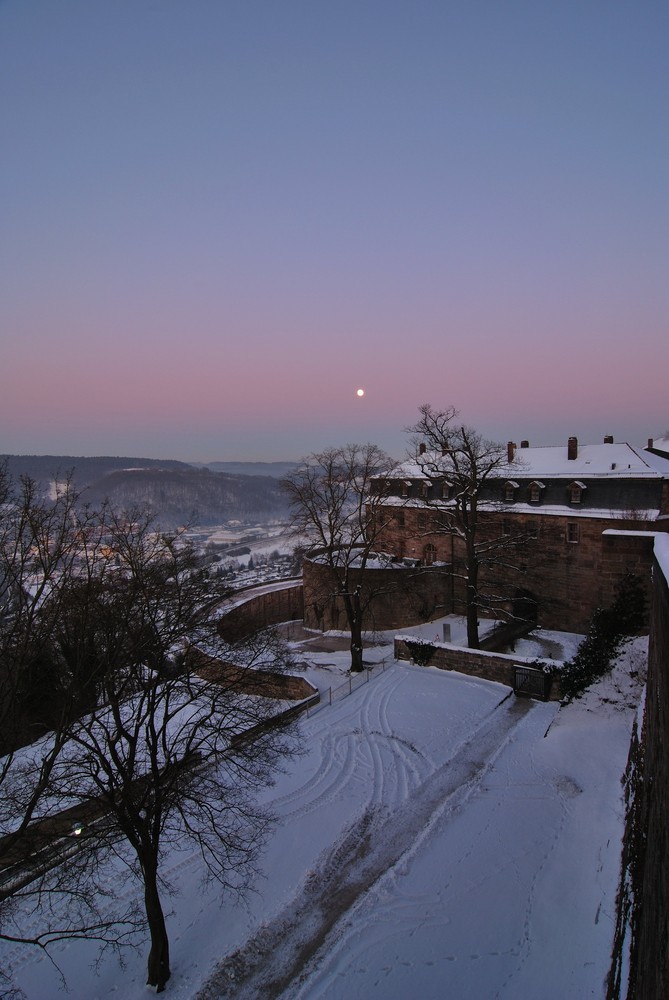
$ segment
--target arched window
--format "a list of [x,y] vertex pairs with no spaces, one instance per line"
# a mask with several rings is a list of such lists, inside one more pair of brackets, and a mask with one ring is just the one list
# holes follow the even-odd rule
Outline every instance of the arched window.
[[516,492],[518,488],[518,483],[514,481],[507,481],[504,485],[503,496],[504,494],[504,501],[508,503],[513,503],[516,498]]
[[423,561],[425,566],[431,566],[435,561],[437,556],[437,552],[436,548],[433,544],[429,544],[424,547],[423,554]]
[[544,484],[538,481],[530,483],[528,490],[528,498],[531,503],[540,503],[542,498],[542,493],[545,487]]
[[573,505],[579,505],[582,501],[583,494],[586,488],[585,484],[579,481],[575,481],[569,484],[568,489],[569,502]]

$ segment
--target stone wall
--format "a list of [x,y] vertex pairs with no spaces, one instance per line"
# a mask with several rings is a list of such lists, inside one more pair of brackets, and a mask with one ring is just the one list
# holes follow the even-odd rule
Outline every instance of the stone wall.
[[657,557],[653,569],[653,602],[652,606],[647,689],[642,741],[643,759],[641,783],[636,792],[639,821],[632,833],[634,840],[630,854],[633,859],[631,869],[634,892],[633,926],[630,982],[627,997],[642,1000],[662,1000],[669,996],[669,819],[669,721],[669,538],[658,538],[656,545]]
[[[456,671],[470,676],[474,676],[497,682],[514,688],[515,676],[515,664],[530,665],[535,661],[527,658],[460,647],[449,644],[436,642],[431,644],[435,649],[427,664],[439,669]],[[415,640],[410,637],[396,636],[395,641],[395,659],[412,660],[409,644]],[[560,700],[561,694],[558,678],[553,678],[550,688],[549,700]]]
[[[653,535],[657,528],[664,527],[665,522],[649,522],[632,518],[615,519],[584,515],[579,511],[562,514],[500,511],[481,515],[479,541],[501,536],[507,531],[508,554],[503,565],[481,570],[481,589],[509,596],[504,611],[512,611],[514,599],[530,594],[537,602],[538,623],[547,628],[584,633],[594,610],[612,604],[617,584],[628,571],[640,575],[650,591]],[[385,508],[385,526],[380,534],[379,543],[384,550],[407,558],[444,564],[445,574],[453,567],[451,582],[441,585],[445,604],[456,613],[464,614],[464,553],[461,541],[450,534],[435,531],[440,514],[434,509],[417,507]]]
[[[350,587],[361,585],[365,630],[398,628],[421,623],[432,618],[451,613],[451,574],[438,567],[410,567],[398,565],[397,568],[387,569],[378,568],[351,571]],[[337,579],[330,567],[311,559],[306,559],[303,564],[304,602],[304,627],[321,630],[344,630],[348,628],[342,598],[337,595]]]
[[282,700],[301,701],[312,697],[318,693],[316,688],[302,676],[265,670],[256,670],[235,665],[196,651],[192,654],[194,667],[198,675],[207,681],[223,685],[237,692],[250,695]]
[[271,590],[262,589],[257,595],[250,588],[246,599],[241,591],[236,596],[237,602],[220,618],[218,626],[219,632],[226,641],[234,642],[258,630],[287,621],[301,620],[304,615],[302,582],[296,582],[294,586]]

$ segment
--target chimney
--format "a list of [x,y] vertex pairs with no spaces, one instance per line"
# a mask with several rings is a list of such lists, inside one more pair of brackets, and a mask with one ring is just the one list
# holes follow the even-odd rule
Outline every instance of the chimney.
[[419,454],[421,455],[425,454],[426,450],[426,445],[423,441],[419,445]]
[[614,442],[614,438],[612,435],[608,435],[604,437],[604,444],[613,444]]
[[654,439],[652,438],[648,438],[648,442],[647,447],[648,450],[652,450],[654,446]]
[[529,441],[527,440],[521,440],[520,446],[522,450],[523,449],[529,448]]
[[510,465],[514,460],[516,445],[512,440],[507,443],[507,460]]
[[574,436],[568,438],[568,451],[567,456],[568,460],[576,460],[578,452],[578,442],[576,437]]

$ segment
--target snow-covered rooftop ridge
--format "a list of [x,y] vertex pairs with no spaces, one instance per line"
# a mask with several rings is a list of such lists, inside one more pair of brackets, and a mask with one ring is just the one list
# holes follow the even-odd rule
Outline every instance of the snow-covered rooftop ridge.
[[[506,460],[495,470],[495,478],[510,477],[514,479],[532,477],[583,479],[596,477],[617,478],[650,478],[669,477],[669,453],[666,459],[625,443],[606,443],[589,445],[578,445],[575,458],[569,460],[567,446],[524,447],[516,448],[514,461],[509,465]],[[435,453],[427,452],[416,459],[402,464],[393,470],[392,477],[407,477],[420,478],[424,475],[433,476],[440,470],[448,476],[448,458]]]

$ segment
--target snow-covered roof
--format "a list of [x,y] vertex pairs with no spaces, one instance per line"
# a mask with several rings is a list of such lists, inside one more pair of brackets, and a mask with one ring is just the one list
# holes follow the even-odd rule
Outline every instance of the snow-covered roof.
[[650,468],[654,469],[664,476],[669,476],[669,442],[667,442],[667,452],[666,457],[644,450],[642,452],[644,460],[649,466]]
[[652,445],[653,449],[663,452],[669,458],[669,435],[664,435],[664,436],[657,438],[652,441]]
[[[571,480],[599,478],[669,478],[669,453],[666,459],[625,443],[606,443],[590,445],[578,445],[576,459],[567,459],[567,445],[557,446],[517,448],[515,462],[510,464],[504,463],[495,471],[495,478],[567,478]],[[448,459],[442,459],[427,452],[421,458],[424,466],[417,460],[408,461],[400,466],[391,474],[391,478],[406,477],[420,478],[426,473],[433,476],[444,461],[444,475],[448,474]]]

